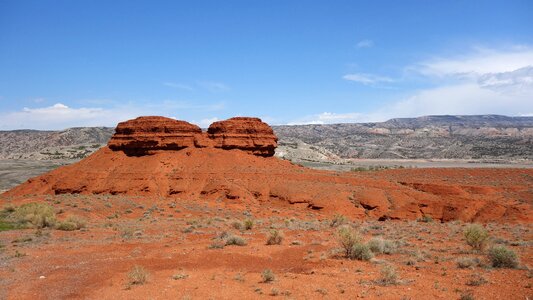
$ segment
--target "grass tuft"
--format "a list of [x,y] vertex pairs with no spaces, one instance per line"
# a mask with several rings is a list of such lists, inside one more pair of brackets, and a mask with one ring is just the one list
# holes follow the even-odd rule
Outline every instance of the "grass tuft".
[[269,232],[269,235],[266,242],[267,245],[278,245],[282,243],[284,236],[282,232],[274,229]]

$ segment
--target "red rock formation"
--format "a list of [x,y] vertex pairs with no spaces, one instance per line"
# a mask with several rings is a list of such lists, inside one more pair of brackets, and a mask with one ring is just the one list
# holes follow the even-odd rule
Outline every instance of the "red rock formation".
[[263,122],[259,118],[237,117],[213,123],[209,128],[208,133],[203,133],[198,126],[186,122],[163,117],[138,117],[138,118],[119,123],[113,136],[108,143],[109,148],[115,151],[122,151],[129,155],[138,156],[152,154],[160,150],[178,150],[189,147],[204,148],[214,147],[227,150],[234,149],[242,150],[248,153],[264,157],[273,156],[277,143],[277,138],[269,125]]
[[229,149],[240,149],[259,156],[273,156],[277,143],[277,138],[269,125],[263,122],[259,118],[239,117],[235,117],[227,120],[215,122],[209,126],[208,131],[209,137],[214,140],[214,145],[216,148]]
[[195,136],[203,134],[200,127],[184,121],[180,121],[169,118],[153,116],[145,116],[119,123],[114,134],[108,143],[109,148],[116,151],[120,150],[130,155],[136,155],[136,156],[148,154],[156,150],[179,150],[188,147],[194,147],[195,143]]

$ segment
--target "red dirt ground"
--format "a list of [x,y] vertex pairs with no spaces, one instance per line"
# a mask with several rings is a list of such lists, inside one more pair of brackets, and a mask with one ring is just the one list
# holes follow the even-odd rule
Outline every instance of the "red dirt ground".
[[[69,232],[47,229],[37,232],[31,229],[0,232],[0,298],[15,299],[48,299],[71,298],[100,299],[232,299],[236,297],[248,299],[276,296],[291,299],[313,298],[428,299],[458,299],[466,293],[471,293],[475,299],[526,299],[532,296],[533,274],[526,269],[533,264],[531,220],[526,217],[503,222],[499,219],[485,220],[494,244],[504,244],[521,257],[520,269],[499,269],[487,267],[486,254],[474,252],[466,245],[462,233],[466,224],[460,221],[423,223],[409,220],[394,220],[376,221],[372,211],[360,214],[344,213],[366,240],[378,235],[398,243],[398,251],[392,255],[380,254],[369,262],[348,260],[340,254],[335,229],[330,224],[334,210],[325,205],[320,211],[304,205],[258,199],[254,201],[223,196],[224,194],[178,193],[170,197],[158,196],[69,194],[17,196],[3,194],[0,203],[17,205],[28,202],[46,202],[53,206],[62,218],[73,214],[88,219],[88,228]],[[409,169],[351,173],[319,172],[309,174],[303,169],[298,180],[323,178],[326,183],[358,182],[359,191],[397,192],[396,187],[444,199],[475,197],[521,205],[531,210],[533,172],[526,170],[494,169]],[[222,249],[208,249],[215,237],[225,231],[237,234],[247,240],[246,246],[227,246]],[[383,286],[379,284],[380,270],[385,263],[396,266],[399,278],[398,285]],[[149,274],[147,284],[128,286],[128,274],[135,265],[143,266]],[[281,245],[265,245],[269,228],[278,228],[286,235]],[[461,257],[478,257],[482,265],[464,269],[458,268],[456,260]],[[249,218],[256,221],[252,230],[236,230],[231,223]],[[262,283],[261,272],[270,268],[277,278],[271,283]],[[488,281],[478,286],[468,283],[479,276]],[[258,181],[268,180],[252,172]],[[186,278],[172,279],[177,274]],[[130,167],[134,175],[136,167]],[[139,165],[150,166],[141,161]],[[247,155],[252,159],[263,159]],[[290,163],[281,161],[282,166]]]

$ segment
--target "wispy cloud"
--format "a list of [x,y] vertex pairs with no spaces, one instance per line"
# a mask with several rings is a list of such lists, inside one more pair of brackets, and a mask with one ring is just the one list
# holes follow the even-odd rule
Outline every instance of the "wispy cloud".
[[370,74],[360,73],[355,73],[351,74],[343,75],[343,79],[360,83],[364,85],[374,85],[380,83],[390,83],[396,81],[393,79],[388,77]]
[[211,81],[201,81],[197,82],[197,85],[211,92],[215,92],[214,93],[218,92],[222,92],[230,90],[230,87],[224,83]]
[[[25,107],[19,111],[0,112],[0,130],[27,129],[56,130],[61,130],[71,127],[94,126],[107,126],[114,127],[119,122],[140,116],[147,115],[158,115],[172,117],[177,114],[183,117],[184,114],[189,115],[201,115],[208,112],[224,110],[225,106],[224,102],[210,103],[196,103],[185,101],[177,101],[167,100],[160,102],[140,105],[133,103],[129,103],[125,105],[117,105],[110,107],[83,107],[77,108],[68,106],[62,103],[57,103],[51,106],[32,108]],[[207,119],[199,121],[200,125],[213,119]]]
[[196,81],[195,83],[191,84],[180,83],[170,82],[163,82],[163,85],[173,88],[181,90],[188,91],[205,90],[212,93],[216,93],[223,92],[231,90],[231,88],[226,84],[221,82],[211,81]]
[[467,54],[463,54],[451,57],[439,57],[417,63],[412,66],[408,67],[408,70],[412,70],[427,76],[438,77],[452,76],[457,77],[477,77],[489,73],[494,73],[511,72],[524,67],[533,65],[533,48],[523,47],[511,47],[507,49],[499,50],[484,48],[475,48]]
[[368,39],[365,39],[360,41],[356,44],[357,49],[358,48],[369,48],[374,46],[374,42],[373,41]]
[[168,87],[176,88],[177,89],[189,91],[193,91],[195,89],[191,86],[186,84],[170,82],[165,82],[162,84]]
[[154,103],[148,104],[145,106],[157,111],[180,110],[192,110],[213,111],[217,111],[225,109],[225,102],[219,101],[221,102],[209,103],[196,103],[191,101],[179,100],[165,100],[159,103]]

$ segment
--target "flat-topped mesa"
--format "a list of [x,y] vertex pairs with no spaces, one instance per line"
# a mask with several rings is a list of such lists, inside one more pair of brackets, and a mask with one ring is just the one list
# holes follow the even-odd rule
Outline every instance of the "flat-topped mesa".
[[208,129],[209,138],[214,141],[214,147],[225,149],[239,149],[255,155],[267,157],[273,156],[277,145],[277,138],[272,129],[267,123],[262,122],[260,118],[240,117],[235,117],[227,120],[215,122],[210,125]]
[[195,137],[202,134],[201,128],[196,125],[186,122],[164,117],[154,116],[145,116],[119,123],[114,134],[108,143],[109,148],[115,151],[123,151],[129,155],[139,156],[148,154],[152,151],[159,150],[178,150],[189,147],[195,147]]
[[238,149],[254,155],[267,157],[273,156],[277,143],[277,138],[269,125],[263,122],[259,118],[237,117],[211,124],[206,134],[197,126],[190,123],[169,118],[153,116],[146,116],[119,123],[114,134],[108,144],[110,149],[116,151],[122,151],[130,156],[138,156],[149,155],[162,150],[180,150],[188,147],[195,148],[217,148],[229,150]]

